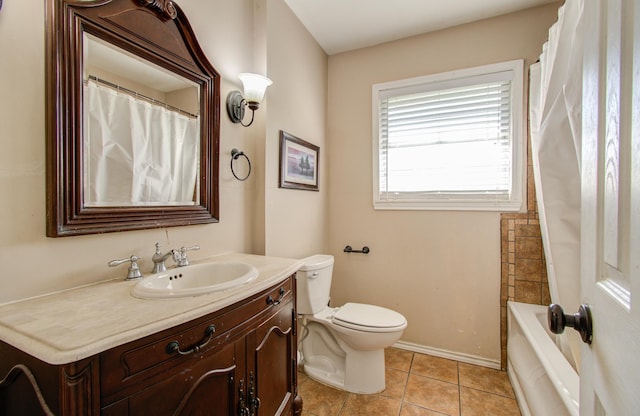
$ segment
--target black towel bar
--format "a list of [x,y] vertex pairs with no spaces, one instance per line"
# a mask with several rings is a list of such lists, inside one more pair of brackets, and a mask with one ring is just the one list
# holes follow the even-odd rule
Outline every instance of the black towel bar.
[[348,245],[344,248],[344,252],[349,253],[359,253],[368,254],[370,251],[369,247],[365,246],[361,249],[363,250],[352,250],[354,249],[350,246]]

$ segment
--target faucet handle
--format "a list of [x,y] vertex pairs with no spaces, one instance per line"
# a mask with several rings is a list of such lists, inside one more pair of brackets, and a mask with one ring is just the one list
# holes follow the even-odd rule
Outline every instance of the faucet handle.
[[131,257],[123,259],[109,261],[108,266],[110,267],[114,267],[127,262],[131,263],[128,269],[128,272],[125,280],[130,280],[140,278],[142,277],[142,274],[137,263],[141,258],[133,254]]
[[193,245],[195,246],[187,247],[182,247],[180,248],[180,252],[183,256],[186,255],[186,251],[196,251],[200,249],[200,246],[198,245]]
[[182,267],[190,265],[189,264],[186,252],[189,251],[195,251],[200,249],[199,245],[193,245],[195,246],[188,247],[184,247],[184,246],[179,249],[179,255],[176,256],[176,254],[174,251],[174,260],[178,259],[177,260],[177,263],[178,267]]

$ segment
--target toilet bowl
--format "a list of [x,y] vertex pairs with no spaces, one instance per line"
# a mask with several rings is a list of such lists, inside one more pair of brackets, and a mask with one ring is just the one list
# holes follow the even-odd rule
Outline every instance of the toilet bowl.
[[385,389],[385,372],[384,349],[399,340],[408,322],[400,313],[378,306],[359,303],[348,303],[339,307],[328,307],[334,257],[327,255],[316,255],[305,259],[303,265],[297,273],[297,297],[298,313],[301,317],[300,321],[303,328],[300,339],[300,347],[304,371],[310,377],[321,382],[346,391],[363,394],[379,393]]

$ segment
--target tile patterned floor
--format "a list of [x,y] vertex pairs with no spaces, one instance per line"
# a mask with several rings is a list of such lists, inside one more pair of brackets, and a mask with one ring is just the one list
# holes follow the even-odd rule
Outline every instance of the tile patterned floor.
[[389,348],[385,350],[386,370],[386,390],[381,393],[373,395],[360,395],[337,390],[312,380],[301,371],[298,378],[299,392],[304,401],[302,416],[440,416],[444,415],[457,416],[521,416],[511,385],[505,372],[445,359],[393,348]]

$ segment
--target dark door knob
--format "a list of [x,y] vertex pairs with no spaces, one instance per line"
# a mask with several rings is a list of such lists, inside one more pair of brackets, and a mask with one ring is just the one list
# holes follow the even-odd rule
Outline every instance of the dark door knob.
[[580,333],[583,342],[591,345],[592,339],[592,320],[589,306],[585,304],[580,305],[578,312],[572,315],[568,314],[564,314],[563,308],[557,304],[550,304],[548,310],[548,322],[550,330],[556,334],[560,334],[564,332],[564,328],[568,326],[573,328]]

